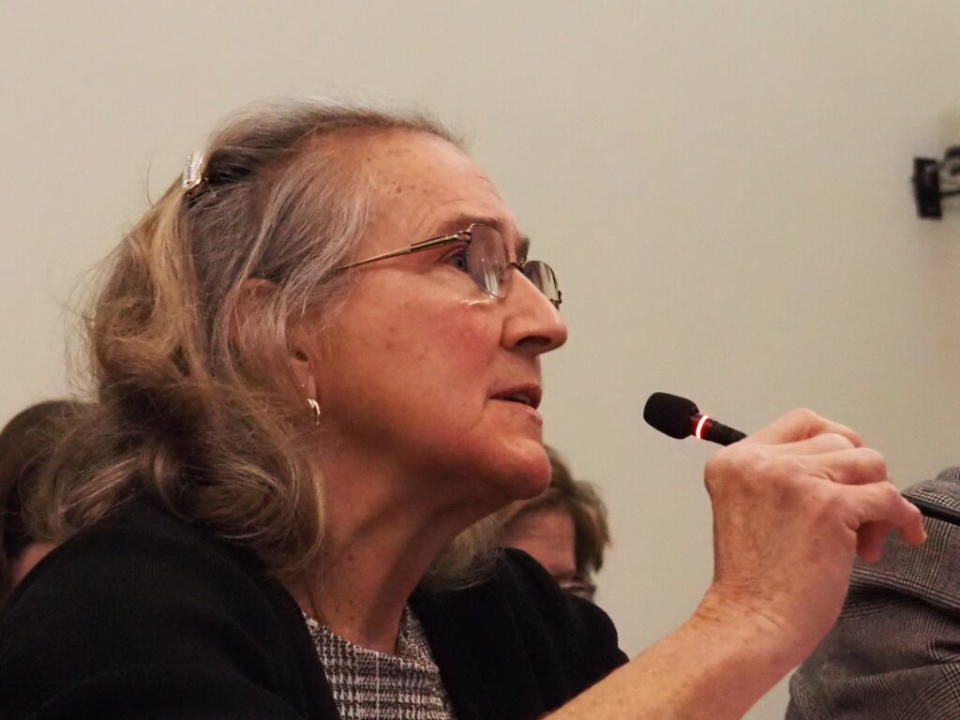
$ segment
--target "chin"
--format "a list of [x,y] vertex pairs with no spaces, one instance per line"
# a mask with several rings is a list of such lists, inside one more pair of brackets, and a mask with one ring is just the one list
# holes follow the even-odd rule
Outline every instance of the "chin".
[[459,452],[452,454],[448,452],[443,460],[431,468],[428,476],[449,478],[459,499],[491,508],[502,506],[514,501],[529,499],[542,493],[550,484],[551,468],[546,451],[539,441],[525,440],[521,442],[502,443],[495,445],[489,443],[475,444],[466,443],[459,448]]
[[514,451],[509,457],[503,456],[506,467],[502,467],[498,475],[498,484],[509,500],[525,500],[538,496],[548,487],[551,477],[551,468],[548,456],[542,444],[536,443],[534,447],[525,448],[521,451]]

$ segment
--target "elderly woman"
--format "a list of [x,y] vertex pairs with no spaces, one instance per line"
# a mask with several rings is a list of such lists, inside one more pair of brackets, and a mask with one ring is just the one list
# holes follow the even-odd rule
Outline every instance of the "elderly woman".
[[36,536],[62,542],[16,589],[0,624],[0,714],[5,718],[534,718],[737,717],[813,647],[837,616],[855,552],[874,558],[890,524],[916,543],[923,539],[918,513],[887,483],[883,460],[850,430],[798,411],[716,455],[705,470],[716,518],[716,578],[696,612],[682,627],[628,663],[607,617],[589,603],[561,592],[541,567],[521,553],[491,551],[498,510],[543,491],[551,472],[542,444],[540,356],[565,342],[559,290],[550,266],[527,258],[528,243],[491,182],[446,131],[427,119],[302,102],[258,109],[234,118],[123,240],[90,322],[100,411],[67,437],[48,479],[33,497]]

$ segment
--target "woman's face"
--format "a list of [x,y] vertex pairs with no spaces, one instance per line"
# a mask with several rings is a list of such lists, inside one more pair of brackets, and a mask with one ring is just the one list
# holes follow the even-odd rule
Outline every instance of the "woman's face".
[[[550,467],[542,445],[542,419],[536,408],[541,396],[540,355],[563,344],[567,331],[555,307],[516,269],[507,270],[504,298],[494,298],[481,291],[462,268],[463,246],[454,244],[384,260],[350,270],[355,280],[331,328],[308,339],[310,367],[325,420],[337,435],[335,455],[371,468],[378,465],[400,472],[408,482],[423,481],[440,502],[486,501],[495,504],[540,493],[549,481]],[[491,182],[470,158],[454,146],[432,135],[395,131],[366,142],[359,156],[376,189],[372,222],[357,251],[358,260],[436,236],[453,233],[479,220],[497,226],[506,240],[513,261],[523,237]],[[517,393],[531,402],[516,401]]]

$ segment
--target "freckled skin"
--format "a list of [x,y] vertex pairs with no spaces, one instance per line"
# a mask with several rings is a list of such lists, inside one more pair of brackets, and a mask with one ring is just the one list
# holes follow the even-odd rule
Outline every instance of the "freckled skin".
[[[519,272],[511,271],[505,282],[506,298],[492,298],[481,291],[468,275],[444,260],[449,249],[440,248],[384,260],[352,271],[357,274],[331,335],[310,339],[307,350],[325,420],[336,431],[336,446],[371,461],[379,456],[410,471],[406,482],[421,482],[439,504],[477,503],[488,511],[514,499],[533,496],[549,482],[549,465],[542,444],[540,416],[522,404],[490,399],[497,390],[524,384],[540,384],[540,354],[563,344],[567,332],[555,309]],[[399,132],[373,138],[364,157],[364,171],[376,188],[372,222],[357,251],[357,259],[397,249],[439,234],[439,229],[460,216],[496,218],[513,252],[523,237],[492,183],[468,156],[448,142],[426,134]]]

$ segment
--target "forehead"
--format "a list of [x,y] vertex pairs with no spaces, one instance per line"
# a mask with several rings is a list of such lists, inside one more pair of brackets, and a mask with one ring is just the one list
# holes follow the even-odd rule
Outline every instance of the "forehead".
[[400,235],[409,243],[461,229],[473,221],[484,221],[498,226],[507,237],[520,238],[514,219],[505,206],[492,182],[482,170],[465,152],[442,138],[419,132],[395,131],[370,139],[362,150],[362,169],[375,194],[370,228],[374,237],[395,245]]
[[572,518],[566,511],[558,508],[546,508],[522,513],[509,522],[505,529],[503,538],[504,544],[522,549],[532,555],[554,575],[571,574],[576,570],[575,551],[575,530]]

